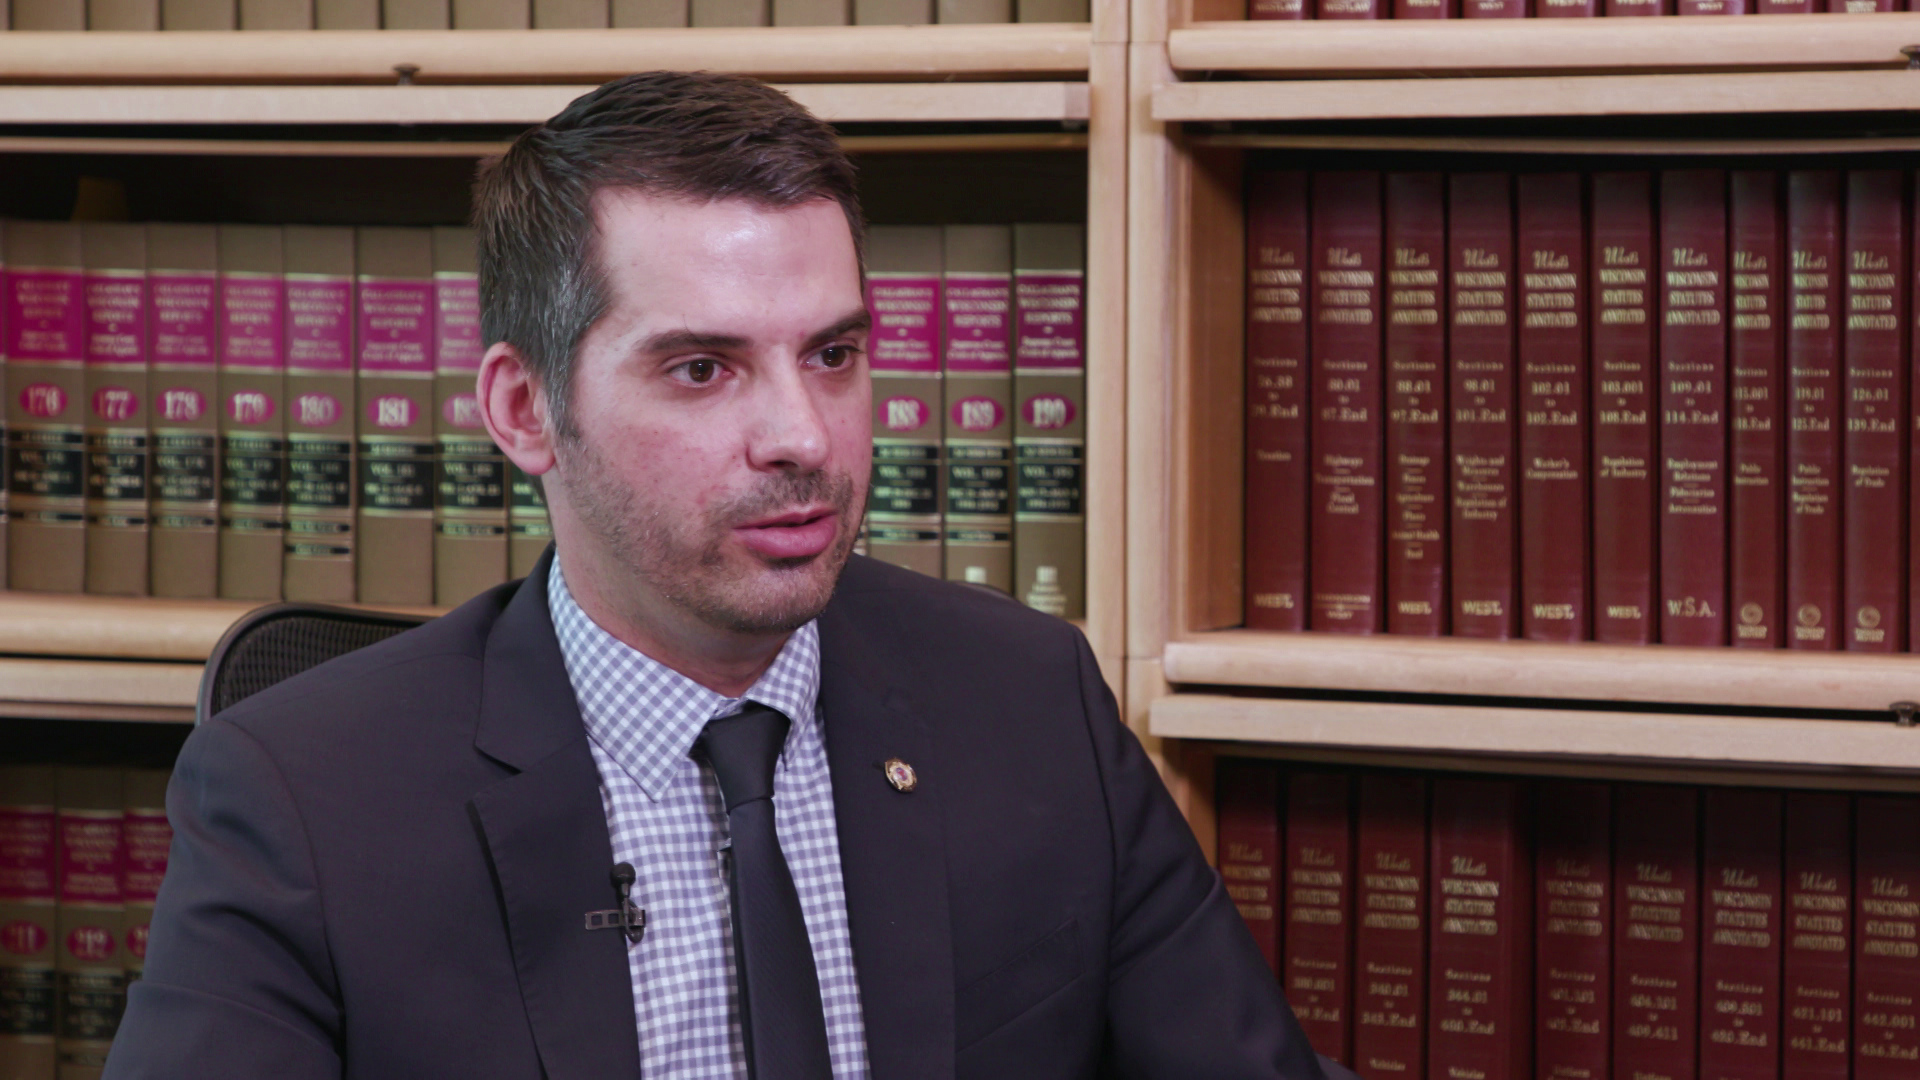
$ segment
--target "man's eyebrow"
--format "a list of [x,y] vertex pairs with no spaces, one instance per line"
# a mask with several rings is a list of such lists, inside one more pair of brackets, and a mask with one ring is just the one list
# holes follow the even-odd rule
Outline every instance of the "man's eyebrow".
[[748,339],[736,335],[714,332],[706,332],[689,329],[679,329],[660,332],[642,341],[639,346],[639,352],[652,353],[678,352],[693,350],[718,351],[743,349],[748,345]]
[[836,338],[858,331],[864,331],[871,328],[871,314],[863,308],[844,317],[837,322],[815,334],[808,341],[807,348],[811,350]]

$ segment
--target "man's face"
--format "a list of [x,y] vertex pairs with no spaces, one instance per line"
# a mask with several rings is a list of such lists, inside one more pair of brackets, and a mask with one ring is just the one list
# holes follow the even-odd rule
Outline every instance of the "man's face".
[[719,630],[763,635],[796,629],[825,607],[852,547],[865,501],[871,450],[866,308],[850,229],[839,204],[822,199],[789,209],[769,209],[738,200],[699,203],[616,190],[595,202],[611,309],[583,340],[576,359],[570,431],[559,436],[549,484],[557,482],[601,564],[630,580],[604,582],[606,591],[643,605],[669,604]]

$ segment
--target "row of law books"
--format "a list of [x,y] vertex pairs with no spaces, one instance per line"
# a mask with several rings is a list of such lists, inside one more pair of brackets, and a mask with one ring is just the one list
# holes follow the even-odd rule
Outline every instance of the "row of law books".
[[418,605],[455,604],[527,570],[551,535],[537,484],[511,472],[480,421],[473,383],[482,352],[473,235],[465,228],[267,226],[7,221],[0,228],[0,346],[4,346],[7,588],[53,592]]
[[1907,0],[1248,0],[1249,20],[1333,20],[1481,18],[1561,18],[1802,14],[1825,13],[1856,14],[1910,10]]
[[1659,172],[1423,173],[1253,171],[1248,176],[1245,621],[1252,628],[1641,644],[1899,651],[1920,640],[1912,525],[1916,418],[1910,396],[1913,183],[1906,170],[1681,170]]
[[0,1076],[10,1080],[98,1080],[124,1008],[126,988],[143,970],[152,911],[166,868],[171,840],[165,806],[168,770],[0,764]]
[[1912,1080],[1920,1059],[1920,797],[1335,769],[1224,759],[1217,770],[1218,864],[1225,886],[1269,960],[1314,1047],[1371,1080],[1586,1078]]
[[1085,617],[1083,480],[1085,449],[1084,225],[1018,224],[1014,225],[873,226],[867,236],[868,304],[874,322],[868,352],[873,381],[873,459],[865,539],[868,554],[931,575],[1006,591],[1031,607],[1070,619]]
[[[10,28],[21,31],[126,31],[491,30],[778,26],[973,24],[1022,22],[1083,23],[1089,20],[1089,0],[10,0]],[[8,6],[0,3],[0,28],[7,26]]]

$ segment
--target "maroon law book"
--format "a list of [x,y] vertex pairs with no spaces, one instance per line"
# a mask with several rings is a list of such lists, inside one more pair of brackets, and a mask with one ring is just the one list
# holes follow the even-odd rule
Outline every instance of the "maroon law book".
[[1783,643],[1781,600],[1783,589],[1784,442],[1782,403],[1785,377],[1783,297],[1786,273],[1779,173],[1749,169],[1731,174],[1729,198],[1732,298],[1730,342],[1731,396],[1730,451],[1732,483],[1729,494],[1729,599],[1733,615],[1733,645],[1774,649]]
[[1352,1068],[1366,1080],[1420,1080],[1424,1077],[1426,955],[1429,922],[1427,874],[1428,781],[1418,776],[1368,771],[1360,776],[1357,819],[1358,911],[1355,933],[1355,1019]]
[[1460,0],[1393,0],[1392,17],[1396,19],[1419,19],[1458,18],[1460,14],[1459,7]]
[[1898,170],[1855,170],[1847,174],[1845,322],[1842,334],[1843,407],[1842,608],[1848,650],[1894,653],[1905,648],[1906,613],[1907,433],[1906,281],[1909,268],[1905,241],[1906,173]]
[[1582,641],[1591,637],[1587,400],[1589,377],[1586,343],[1586,270],[1582,179],[1578,173],[1526,174],[1517,179],[1516,203],[1520,277],[1518,360],[1520,374],[1518,436],[1520,528],[1521,620],[1524,638],[1545,641]]
[[1279,938],[1281,833],[1280,810],[1280,767],[1274,762],[1222,759],[1216,771],[1217,866],[1229,896],[1246,923],[1270,968],[1278,972]]
[[[1908,459],[1908,519],[1905,524],[1908,541],[1916,532],[1915,516],[1920,516],[1920,501],[1913,497],[1915,492],[1920,492],[1920,468],[1915,468]],[[1907,639],[1909,647],[1920,646],[1920,597],[1910,592],[1907,596]],[[1911,245],[1910,256],[1912,263],[1907,281],[1910,290],[1908,296],[1920,295],[1920,241]],[[1920,591],[1920,552],[1909,552],[1909,561],[1905,568],[1909,590]],[[1914,337],[1909,362],[1920,358],[1920,320],[1914,320],[1904,304],[1897,311],[1907,313]],[[1920,416],[1913,423],[1909,452],[1920,452]],[[1911,397],[1914,379],[1911,369],[1903,365],[1903,376],[1907,382],[1907,391]],[[1915,198],[1920,201],[1920,188],[1916,188]]]
[[1855,14],[1897,11],[1901,9],[1898,0],[1828,0],[1827,11],[1832,13]]
[[1703,646],[1726,645],[1727,529],[1727,174],[1721,170],[1673,170],[1662,174],[1660,206],[1662,270],[1660,348],[1661,451],[1660,640],[1666,644]]
[[1693,1080],[1697,1075],[1696,1049],[1699,957],[1698,792],[1694,787],[1627,784],[1615,788],[1614,846],[1615,930],[1613,1029],[1614,1076],[1654,1080]]
[[1777,14],[1810,14],[1822,9],[1813,0],[1755,0],[1755,13],[1764,15]]
[[1248,273],[1245,535],[1245,624],[1252,628],[1288,631],[1306,630],[1306,601],[1308,496],[1308,329],[1306,320],[1309,247],[1306,173],[1297,171],[1250,172],[1247,183]]
[[1793,1080],[1848,1080],[1851,1042],[1852,866],[1852,797],[1841,793],[1790,792],[1785,795],[1784,826],[1785,913],[1783,975],[1782,1069]]
[[1385,185],[1387,276],[1385,347],[1386,379],[1386,628],[1393,634],[1439,636],[1447,631],[1448,475],[1445,412],[1447,382],[1445,313],[1446,233],[1445,179],[1442,173],[1389,173]]
[[1700,968],[1701,998],[1700,1075],[1703,1080],[1777,1080],[1780,1074],[1782,923],[1782,795],[1775,791],[1711,787],[1704,792],[1702,813],[1703,913]]
[[1789,419],[1786,436],[1787,493],[1784,608],[1791,626],[1786,642],[1788,648],[1826,650],[1840,648],[1841,585],[1841,371],[1842,195],[1838,171],[1794,171],[1787,176],[1788,243],[1791,273],[1787,283],[1787,387]]
[[1602,14],[1600,0],[1535,0],[1534,16],[1541,18],[1591,17],[1596,17]]
[[1559,781],[1541,784],[1537,796],[1538,841],[1536,851],[1536,1076],[1543,1080],[1604,1080],[1609,1074],[1612,924],[1611,789],[1607,784]]
[[1680,15],[1743,15],[1751,12],[1750,0],[1677,0],[1676,13]]
[[1674,0],[1604,0],[1604,14],[1609,17],[1632,17],[1668,15],[1673,13]]
[[1383,415],[1381,297],[1383,226],[1379,172],[1322,172],[1313,174],[1311,189],[1312,255],[1312,367],[1310,552],[1310,629],[1360,634],[1377,633],[1384,628],[1382,497]]
[[1529,15],[1529,0],[1461,0],[1461,18],[1523,18]]
[[1857,799],[1855,830],[1855,904],[1853,1080],[1911,1080],[1920,1070],[1920,827],[1920,800],[1910,796],[1861,796]]
[[1532,1077],[1533,933],[1531,845],[1527,785],[1513,780],[1441,778],[1434,780],[1431,815],[1432,938],[1429,959],[1430,1032],[1427,1076],[1439,1079],[1469,1077],[1485,1080],[1527,1080]]
[[1343,1064],[1351,1064],[1351,1035],[1354,849],[1352,776],[1344,772],[1299,770],[1287,777],[1286,846],[1286,878],[1283,989],[1314,1050]]
[[1655,601],[1658,525],[1656,491],[1658,429],[1654,422],[1655,243],[1651,177],[1647,172],[1596,173],[1591,180],[1591,231],[1592,509],[1594,639],[1613,644],[1647,644],[1656,640]]
[[1377,19],[1389,17],[1387,0],[1316,0],[1316,19],[1327,20]]
[[1449,268],[1450,302],[1449,359],[1450,553],[1451,632],[1456,636],[1495,639],[1511,638],[1518,630],[1519,577],[1517,559],[1514,289],[1514,243],[1511,175],[1504,173],[1462,173],[1449,176]]
[[1312,17],[1312,7],[1308,0],[1248,0],[1248,19],[1258,21],[1291,20],[1300,20]]

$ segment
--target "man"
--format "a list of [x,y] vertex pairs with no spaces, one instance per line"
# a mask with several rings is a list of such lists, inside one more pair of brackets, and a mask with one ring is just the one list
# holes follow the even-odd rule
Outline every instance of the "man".
[[851,557],[869,472],[870,402],[854,176],[830,129],[768,87],[731,76],[648,74],[606,85],[519,140],[476,187],[486,353],[477,390],[490,433],[513,462],[545,482],[556,548],[525,582],[499,589],[430,624],[255,695],[193,734],[168,799],[177,838],[147,957],[107,1069],[109,1078],[737,1078],[1322,1078],[1323,1073],[1223,891],[1116,709],[1078,632],[997,596]]

